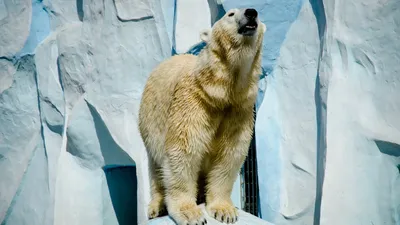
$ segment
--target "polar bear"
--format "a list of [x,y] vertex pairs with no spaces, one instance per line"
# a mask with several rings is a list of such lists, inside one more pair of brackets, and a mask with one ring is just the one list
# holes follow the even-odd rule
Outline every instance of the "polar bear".
[[198,180],[200,176],[205,178],[206,212],[220,222],[233,223],[238,220],[238,212],[230,198],[234,182],[247,155],[254,125],[253,110],[258,89],[257,84],[261,70],[262,41],[266,27],[258,18],[258,12],[254,9],[231,9],[208,30],[201,32],[200,37],[207,44],[198,56],[186,54],[174,56],[163,62],[153,70],[148,79],[142,96],[139,113],[139,129],[148,153],[151,188],[151,200],[148,210],[149,219],[159,216],[166,209],[177,224],[203,224],[208,223],[196,201],[198,190]]

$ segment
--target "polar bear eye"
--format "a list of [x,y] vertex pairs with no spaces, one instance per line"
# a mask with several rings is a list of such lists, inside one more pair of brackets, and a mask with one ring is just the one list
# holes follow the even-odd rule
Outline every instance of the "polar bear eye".
[[230,17],[231,17],[235,14],[233,12],[227,15],[229,16]]

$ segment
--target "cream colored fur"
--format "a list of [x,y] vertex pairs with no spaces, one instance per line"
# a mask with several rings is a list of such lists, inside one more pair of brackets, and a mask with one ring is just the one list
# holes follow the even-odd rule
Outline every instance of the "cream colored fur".
[[[258,77],[261,73],[261,57],[262,41],[266,26],[260,22],[255,35],[246,37],[237,33],[238,21],[243,14],[243,10],[232,9],[208,31],[202,32],[200,36],[208,44],[197,57],[189,54],[174,56],[160,64],[151,74],[147,82],[142,98],[139,117],[139,128],[148,152],[152,199],[149,205],[148,214],[149,218],[154,218],[163,213],[165,203],[169,214],[178,224],[203,224],[205,219],[196,203],[199,174],[204,175],[206,179],[206,208],[209,215],[222,222],[232,223],[237,220],[238,213],[230,198],[233,185],[247,154],[254,126],[253,107],[256,98]],[[232,12],[236,15],[231,17],[227,16]]]

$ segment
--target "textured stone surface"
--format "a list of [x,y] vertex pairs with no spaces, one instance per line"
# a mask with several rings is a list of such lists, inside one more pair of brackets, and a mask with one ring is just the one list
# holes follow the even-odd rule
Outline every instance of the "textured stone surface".
[[[263,220],[241,210],[239,210],[239,212],[238,221],[234,224],[237,225],[272,225],[272,224],[264,220]],[[168,216],[164,216],[164,217],[157,218],[149,221],[147,224],[150,225],[174,225],[175,223],[172,219],[172,218]],[[207,225],[220,225],[225,223],[221,223],[214,219],[208,216],[208,215],[205,209],[204,204],[200,205],[205,216],[207,220]]]
[[266,78],[268,84],[263,101],[259,108],[256,130],[259,164],[266,165],[265,173],[259,173],[262,217],[277,224],[319,224],[323,225],[340,224],[348,225],[357,224],[398,224],[400,209],[399,173],[400,139],[400,102],[399,75],[400,64],[396,63],[400,56],[398,52],[400,46],[395,40],[398,35],[400,18],[398,11],[400,4],[396,1],[327,1],[302,1],[300,13],[292,24],[280,49],[280,55],[271,75]]
[[5,90],[11,87],[13,81],[13,77],[16,71],[14,66],[12,62],[9,60],[5,59],[1,59],[0,62],[0,93],[1,93]]
[[[395,0],[380,1],[270,0],[241,1],[237,0],[180,1],[170,0],[79,0],[75,1],[55,0],[0,0],[0,172],[0,223],[5,225],[130,224],[137,217],[138,224],[147,224],[146,206],[150,198],[146,155],[137,127],[137,116],[142,90],[151,69],[171,55],[188,52],[197,54],[205,44],[199,42],[199,30],[210,27],[228,9],[238,7],[255,7],[259,12],[260,18],[268,27],[264,40],[263,69],[259,85],[256,131],[260,201],[260,216],[266,224],[299,225],[354,225],[377,224],[398,225],[400,221],[400,91],[399,61],[400,3]],[[259,220],[241,211],[240,224],[262,224]],[[235,205],[241,206],[239,179],[235,184],[232,196]],[[173,224],[167,216],[150,221],[150,224]]]
[[[259,136],[257,140],[259,165],[265,165],[264,173],[259,173],[261,202],[262,216],[273,217],[276,224],[290,224],[290,219],[299,224],[313,224],[313,216],[315,196],[316,158],[316,124],[314,95],[316,70],[318,65],[319,48],[318,31],[316,20],[313,14],[310,2],[305,2],[301,9],[297,19],[291,26],[282,45],[276,67],[268,80],[268,84],[263,102],[258,111],[259,116],[257,121],[256,132]],[[307,30],[306,36],[303,30]],[[298,37],[302,37],[300,42]]]
[[20,0],[16,1],[10,0],[2,0],[0,4],[1,9],[0,20],[0,57],[11,57],[19,52],[23,48],[26,41],[30,32],[31,19],[32,15],[32,5],[31,0]]
[[153,17],[152,14],[150,6],[150,1],[146,0],[135,0],[131,1],[125,0],[115,0],[114,2],[117,12],[118,18],[122,21],[136,21],[145,19],[149,19]]
[[[321,211],[321,225],[326,225],[334,223],[343,224],[400,224],[400,175],[398,167],[400,163],[400,97],[399,55],[400,44],[397,40],[400,32],[400,1],[376,1],[368,0],[358,4],[346,2],[341,0],[332,5],[324,1],[327,19],[325,40],[328,52],[323,55],[321,60],[324,66],[320,71],[322,75],[329,78],[327,113],[327,133],[326,166]],[[339,7],[340,11],[333,9]]]
[[[0,188],[1,192],[0,205],[0,220],[3,221],[11,216],[15,206],[22,206],[22,203],[16,204],[18,200],[26,201],[17,197],[22,194],[22,190],[30,168],[36,168],[30,166],[37,151],[44,151],[40,146],[42,141],[40,129],[40,124],[39,111],[37,101],[37,87],[35,77],[35,66],[33,56],[27,55],[14,62],[14,66],[16,71],[13,77],[13,84],[8,89],[3,91],[0,96],[0,166],[1,173],[0,174]],[[27,200],[31,205],[33,202]]]

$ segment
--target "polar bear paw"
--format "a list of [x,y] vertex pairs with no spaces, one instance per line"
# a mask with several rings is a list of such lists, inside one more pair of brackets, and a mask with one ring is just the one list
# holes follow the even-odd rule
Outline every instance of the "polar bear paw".
[[161,199],[154,199],[149,203],[148,210],[148,218],[151,219],[161,216],[163,216],[167,214],[166,211],[167,213],[163,200]]
[[203,225],[207,224],[207,220],[206,220],[200,207],[195,204],[189,203],[181,203],[178,205],[177,203],[177,210],[172,210],[174,211],[170,212],[170,216],[175,220],[178,225]]
[[214,202],[210,204],[206,207],[207,212],[209,216],[214,218],[218,221],[224,223],[233,223],[237,222],[238,218],[238,210],[234,207],[232,203],[221,201],[223,202],[217,201],[219,202]]

